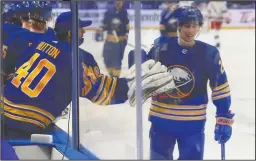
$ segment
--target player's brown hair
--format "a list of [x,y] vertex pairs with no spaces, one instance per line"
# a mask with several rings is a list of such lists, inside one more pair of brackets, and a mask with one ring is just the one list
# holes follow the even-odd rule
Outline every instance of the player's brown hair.
[[45,22],[39,21],[33,21],[32,19],[31,23],[31,27],[35,29],[36,30],[45,31],[47,28],[47,26]]

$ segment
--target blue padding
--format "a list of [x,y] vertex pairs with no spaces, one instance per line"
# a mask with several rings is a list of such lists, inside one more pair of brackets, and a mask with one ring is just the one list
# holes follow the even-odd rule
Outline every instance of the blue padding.
[[0,160],[19,160],[19,159],[16,153],[14,148],[6,141],[2,139],[1,140],[1,149],[0,147],[1,151],[1,155]]
[[8,143],[12,146],[21,146],[34,145],[43,146],[54,147],[55,144],[53,143],[46,143],[36,142],[32,142],[29,140],[9,140]]
[[84,154],[91,160],[101,160],[99,158],[87,149],[81,144],[80,145],[80,151]]
[[[49,134],[53,136],[53,141],[55,145],[58,144],[60,145],[61,144],[65,146],[66,148],[67,142],[68,144],[68,148],[72,149],[74,150],[71,145],[72,136],[68,136],[68,134],[56,125],[52,125],[48,130],[47,134]],[[80,151],[79,152],[83,154],[86,158],[83,159],[95,160],[99,160],[99,158],[87,149],[81,144],[78,146],[80,147]],[[66,151],[65,154],[66,156],[70,155],[68,153],[70,152]],[[63,154],[65,149],[64,147],[63,151],[60,150],[62,149],[59,149]],[[73,155],[71,153],[71,158],[68,158],[72,160]]]
[[[87,149],[81,144],[80,145],[80,149],[78,152],[76,149],[72,148],[71,143],[72,137],[70,136],[68,136],[68,134],[60,128],[54,124],[52,124],[47,130],[45,133],[45,134],[52,135],[53,137],[53,143],[47,143],[33,142],[32,143],[30,139],[18,140],[17,139],[13,140],[8,140],[8,143],[12,146],[23,146],[36,145],[43,146],[54,147],[60,152],[66,155],[64,156],[71,160],[99,160],[99,158],[97,157],[91,152]],[[68,147],[67,145],[68,142]]]

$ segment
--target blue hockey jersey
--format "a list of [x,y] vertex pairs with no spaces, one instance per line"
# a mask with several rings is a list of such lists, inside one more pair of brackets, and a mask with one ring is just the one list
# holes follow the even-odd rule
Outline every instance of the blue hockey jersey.
[[68,42],[55,42],[46,38],[41,38],[39,42],[33,44],[31,48],[27,48],[26,52],[22,53],[19,57],[17,69],[13,78],[9,80],[4,89],[4,98],[3,100],[4,104],[3,108],[4,108],[5,123],[10,127],[30,131],[37,131],[46,127],[67,107],[71,99],[71,78],[72,74],[71,55]]
[[160,61],[164,65],[168,67],[168,71],[171,72],[174,77],[176,87],[172,90],[156,96],[152,98],[151,108],[149,114],[149,119],[152,123],[169,131],[169,132],[181,134],[184,133],[190,133],[203,131],[204,129],[206,118],[206,109],[208,101],[207,87],[208,79],[212,92],[212,99],[214,104],[217,108],[217,113],[227,113],[230,107],[231,102],[231,98],[229,85],[224,67],[218,51],[215,47],[200,41],[196,41],[194,46],[189,48],[181,47],[178,43],[178,37],[161,37],[155,40],[153,48],[148,55],[148,59],[152,59]]
[[[11,35],[14,33],[22,31],[29,31],[25,29],[13,24],[6,23],[4,24],[3,25],[3,26],[1,34],[2,41],[3,43],[1,55],[1,58],[4,59],[6,58],[7,51],[7,47],[8,46],[4,45],[10,36]],[[3,65],[3,71],[1,71],[2,76],[3,75],[5,81],[8,77],[7,72],[6,73],[5,65]],[[4,61],[3,63],[5,63]]]
[[27,50],[27,48],[32,46],[33,43],[37,43],[37,42],[40,38],[41,37],[45,36],[46,37],[50,40],[56,40],[56,36],[54,31],[53,30],[49,28],[46,32],[47,33],[35,33],[25,29],[16,31],[9,35],[8,39],[4,42],[3,47],[6,51],[3,61],[3,68],[2,72],[6,77],[5,76],[5,81],[11,78],[12,77],[14,72],[15,72],[15,68],[17,64],[18,58],[19,60],[19,55],[23,53]]
[[[5,118],[8,127],[21,129],[23,130],[37,132],[47,127],[56,117],[60,116],[62,111],[68,106],[71,101],[71,93],[72,86],[71,82],[72,74],[72,70],[70,46],[70,42],[61,42],[53,41],[47,37],[41,36],[37,43],[34,43],[23,53],[19,57],[17,65],[18,68],[13,78],[9,80],[7,84],[4,88],[4,107],[3,105]],[[125,78],[114,78],[102,75],[99,70],[98,66],[91,54],[80,49],[79,51],[80,89],[80,96],[88,98],[93,102],[102,105],[121,103],[127,100],[127,96],[128,86]]]
[[128,35],[129,31],[129,22],[127,10],[123,7],[118,13],[115,7],[112,7],[105,12],[103,21],[101,27],[102,29],[107,31],[108,34],[112,35],[113,33],[113,21],[116,20],[121,22],[120,26],[116,29],[117,35],[119,36],[123,36]]
[[10,35],[18,31],[22,31],[27,30],[28,32],[28,30],[21,27],[13,24],[12,24],[7,23],[3,24],[2,32],[1,32],[3,44],[5,43]]
[[128,98],[127,96],[128,88],[127,82],[125,78],[111,77],[101,74],[98,66],[97,63],[94,58],[90,53],[80,49],[79,52],[80,64],[80,81],[81,93],[80,93],[82,97],[86,97],[94,103],[101,105],[124,103]]

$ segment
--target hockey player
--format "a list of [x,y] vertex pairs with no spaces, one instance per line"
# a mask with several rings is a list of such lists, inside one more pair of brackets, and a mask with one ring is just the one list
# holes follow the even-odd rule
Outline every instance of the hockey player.
[[17,8],[15,4],[11,4],[9,8],[6,12],[3,13],[3,20],[4,24],[2,25],[3,29],[1,30],[3,30],[1,36],[2,34],[1,38],[2,36],[2,41],[5,42],[10,34],[11,33],[16,32],[14,31],[22,30],[21,25],[22,27],[22,24],[19,19],[20,18],[16,18],[20,16],[16,13]]
[[215,48],[216,46],[219,50],[220,48],[220,37],[219,32],[222,26],[223,22],[229,23],[230,22],[230,18],[227,15],[227,6],[226,1],[209,1],[207,8],[208,12],[208,19],[210,20],[211,24],[211,28],[214,32]]
[[194,1],[179,1],[179,7],[188,6],[192,6]]
[[3,10],[3,14],[2,12],[3,18],[3,23],[13,24],[18,26],[22,26],[22,25],[19,18],[20,14],[19,16],[16,11],[17,10],[17,6],[15,5],[18,3],[10,3],[8,9],[7,7],[7,11]]
[[164,3],[166,4],[166,8],[161,12],[160,27],[160,32],[161,36],[177,36],[177,21],[174,17],[172,13],[178,6],[178,2],[176,1],[170,1],[168,0]]
[[33,2],[26,4],[22,3],[19,8],[24,12],[29,13],[29,17],[31,25],[29,29],[30,30],[22,29],[13,31],[13,33],[9,34],[8,38],[5,42],[4,40],[3,49],[3,66],[2,73],[4,76],[4,83],[13,76],[13,74],[15,71],[15,66],[17,63],[18,58],[21,53],[26,52],[24,51],[28,48],[27,47],[31,46],[33,42],[41,36],[46,36],[42,33],[47,33],[46,35],[49,37],[54,40],[56,37],[55,32],[51,29],[47,27],[47,21],[50,20],[51,12],[52,12],[51,5],[50,3],[45,1],[46,2],[33,1]]
[[19,19],[20,20],[22,24],[22,28],[24,28],[28,30],[30,30],[31,26],[31,23],[29,21],[29,17],[31,5],[31,2],[27,1],[23,1],[16,5],[17,6],[17,10],[16,11],[19,16],[20,14]]
[[126,48],[128,38],[129,30],[129,22],[127,10],[125,9],[123,0],[115,0],[115,6],[110,8],[105,12],[104,16],[103,23],[100,27],[101,32],[102,31],[107,31],[107,36],[105,44],[104,42],[103,54],[104,62],[110,76],[114,76],[117,77],[120,75],[123,56],[124,56],[125,46]]
[[[33,133],[42,133],[61,113],[71,102],[71,82],[72,70],[70,46],[71,34],[71,12],[65,12],[58,16],[55,26],[55,30],[57,35],[58,41],[53,41],[47,36],[41,36],[20,57],[15,75],[7,84],[4,88],[3,108],[4,122],[3,130],[5,138],[22,137],[29,137]],[[114,78],[105,76],[99,73],[99,69],[92,55],[84,51],[80,50],[79,56],[81,61],[79,63],[80,73],[80,95],[89,99],[93,102],[99,104],[104,105],[116,103],[123,103],[128,97],[133,104],[135,99],[134,95],[136,88],[134,67],[132,67],[129,77],[125,78]],[[158,94],[173,88],[173,78],[171,74],[167,72],[167,68],[160,63],[156,63],[151,59],[142,65],[142,72],[143,76],[142,85],[142,90],[145,91],[144,99],[146,99],[154,94]],[[84,31],[82,28],[91,24],[91,21],[83,21],[79,20],[79,37],[82,43],[82,38]]]
[[[33,1],[31,4],[30,16],[29,17],[32,22],[31,26],[33,27],[29,30],[33,32],[38,32],[37,30],[41,30],[43,31],[38,31],[41,32],[46,33],[49,37],[50,35],[52,39],[56,39],[55,33],[53,29],[52,28],[48,26],[49,21],[53,18],[51,17],[52,11],[52,6],[50,1]],[[39,13],[44,16],[38,16]],[[33,26],[36,26],[36,28],[34,27]],[[41,26],[43,27],[40,27]],[[36,29],[37,28],[39,29]]]
[[168,70],[174,77],[176,88],[162,94],[152,97],[151,108],[149,114],[149,121],[151,122],[150,137],[150,159],[156,159],[173,160],[173,150],[177,141],[179,152],[179,160],[202,160],[204,152],[204,143],[205,137],[204,130],[206,119],[206,109],[208,101],[207,88],[207,82],[210,81],[210,86],[212,90],[212,100],[217,109],[216,113],[215,140],[221,143],[225,143],[230,139],[232,132],[232,126],[234,114],[229,110],[231,102],[231,95],[226,73],[219,52],[217,48],[201,41],[195,40],[203,23],[203,17],[201,11],[194,7],[183,6],[174,11],[177,16],[178,24],[178,37],[160,37],[154,41],[154,45],[146,57],[149,59],[153,59],[160,62],[168,67]]
[[[8,11],[3,13],[3,18],[4,20],[2,36],[3,44],[4,44],[8,41],[7,40],[12,34],[17,32],[28,31],[27,29],[23,28],[22,29],[23,24],[20,20],[21,14],[21,12],[17,10],[20,10],[19,3],[12,3],[9,8]],[[1,71],[1,76],[3,76],[4,83],[10,76],[11,78],[12,74],[13,73],[8,73],[5,71]],[[1,58],[5,58],[6,56],[7,51],[7,47],[6,45],[2,45],[1,43],[2,47]]]

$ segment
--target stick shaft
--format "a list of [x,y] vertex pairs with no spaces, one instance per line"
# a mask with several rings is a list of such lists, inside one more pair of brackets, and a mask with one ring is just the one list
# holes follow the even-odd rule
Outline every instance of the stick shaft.
[[225,143],[221,143],[221,160],[225,160]]

